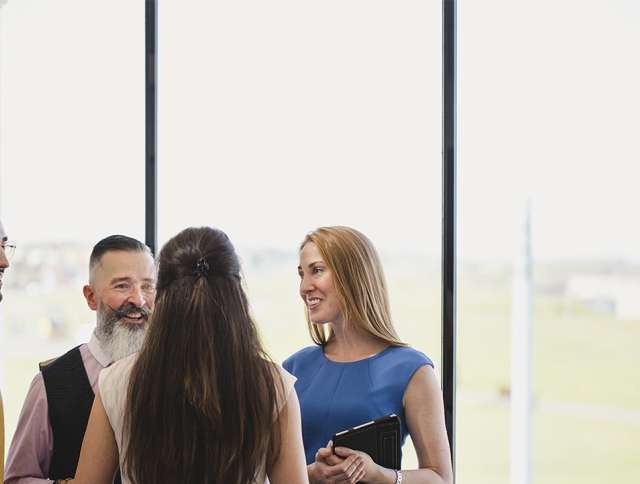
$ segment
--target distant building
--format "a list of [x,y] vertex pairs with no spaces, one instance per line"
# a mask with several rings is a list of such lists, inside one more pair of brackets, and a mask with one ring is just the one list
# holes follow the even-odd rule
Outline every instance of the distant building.
[[623,320],[640,320],[640,277],[636,276],[604,275],[574,275],[569,277],[566,288],[566,297],[582,301],[594,308],[615,315],[616,319]]

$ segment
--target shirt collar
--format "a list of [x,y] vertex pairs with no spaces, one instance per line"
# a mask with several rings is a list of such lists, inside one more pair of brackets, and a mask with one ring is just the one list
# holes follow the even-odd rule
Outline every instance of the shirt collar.
[[88,344],[88,348],[91,353],[95,359],[99,362],[102,367],[106,367],[110,365],[114,361],[107,354],[104,350],[100,342],[96,336],[94,331],[92,335]]

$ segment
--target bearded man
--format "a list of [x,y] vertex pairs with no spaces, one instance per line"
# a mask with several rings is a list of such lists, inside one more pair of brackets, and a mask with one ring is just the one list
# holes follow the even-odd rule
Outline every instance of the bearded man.
[[41,364],[28,392],[8,454],[5,470],[5,484],[27,484],[63,482],[75,475],[83,438],[98,383],[99,372],[114,362],[139,350],[142,344],[148,319],[155,300],[155,270],[153,258],[147,246],[135,239],[120,235],[113,235],[98,242],[91,253],[89,267],[89,283],[82,289],[89,308],[96,312],[96,326],[90,341],[71,350],[62,356]]

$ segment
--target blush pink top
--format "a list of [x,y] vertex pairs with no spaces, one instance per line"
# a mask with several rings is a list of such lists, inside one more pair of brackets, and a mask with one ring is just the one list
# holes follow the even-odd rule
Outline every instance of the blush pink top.
[[[126,397],[129,381],[130,373],[136,358],[138,354],[134,354],[117,362],[100,373],[99,384],[100,395],[111,426],[113,430],[119,452],[120,467],[122,470],[124,457],[121,450],[126,439],[123,430],[123,424],[126,401]],[[278,412],[282,410],[297,379],[285,370],[278,366],[283,383],[284,395],[279,395]],[[264,470],[260,474],[255,484],[263,483],[268,484],[269,481]],[[122,484],[132,484],[127,475],[122,473]]]

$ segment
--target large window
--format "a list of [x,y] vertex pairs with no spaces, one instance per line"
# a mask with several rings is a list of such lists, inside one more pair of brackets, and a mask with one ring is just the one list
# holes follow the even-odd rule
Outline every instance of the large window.
[[[466,1],[459,2],[460,157],[462,172],[462,290],[459,326],[458,455],[458,482],[488,483],[527,482],[511,480],[510,471],[518,472],[517,443],[511,437],[510,403],[522,395],[521,380],[512,381],[512,363],[524,360],[521,354],[512,355],[512,327],[525,324],[522,297],[530,287],[532,307],[529,342],[532,404],[528,417],[531,427],[530,482],[552,484],[635,482],[638,476],[637,459],[640,436],[640,381],[636,375],[640,360],[637,343],[640,339],[640,235],[635,212],[640,200],[636,186],[640,153],[637,142],[638,113],[640,109],[639,7],[637,2],[618,0],[596,1]],[[527,198],[530,208],[532,278],[523,277],[525,229]],[[526,434],[526,420],[513,424]]]
[[77,0],[48,1],[20,0],[4,2],[0,9],[0,198],[3,225],[19,246],[4,279],[4,299],[0,305],[0,384],[5,402],[7,446],[12,435],[27,388],[38,367],[37,363],[57,355],[86,340],[95,322],[95,314],[88,309],[81,292],[88,277],[88,259],[92,245],[107,234],[122,233],[144,239],[144,2]]
[[[640,429],[640,383],[634,372],[640,362],[636,344],[640,337],[640,237],[633,211],[640,201],[635,188],[640,74],[638,55],[640,7],[630,0],[562,1],[459,0],[458,98],[461,226],[457,416],[457,481],[478,484],[512,482],[521,470],[531,483],[633,482]],[[240,251],[253,310],[268,348],[276,362],[310,342],[298,296],[297,247],[307,231],[322,225],[348,224],[368,234],[382,254],[399,335],[439,363],[441,306],[441,1],[213,2],[187,0],[159,4],[158,85],[159,245],[188,225],[214,225],[226,231]],[[30,380],[40,362],[86,339],[95,319],[82,298],[90,247],[101,237],[117,232],[144,238],[144,2],[79,0],[11,0],[0,7],[0,206],[5,227],[20,246],[4,279],[5,298],[0,307],[0,375],[10,439]],[[520,421],[511,419],[513,401],[530,394],[530,407]],[[407,451],[405,466],[416,466],[415,456]],[[518,342],[514,334],[531,335]]]
[[[301,302],[298,295],[297,248],[307,231],[322,225],[351,225],[368,235],[381,252],[392,299],[392,308],[401,337],[440,362],[441,104],[441,3],[436,1],[388,2],[293,2],[212,3],[191,1],[159,5],[159,36],[158,113],[159,231],[161,244],[185,226],[209,224],[224,229],[239,248],[254,312],[271,355],[278,361],[311,342],[306,329]],[[415,465],[415,457],[408,457],[407,465]]]

